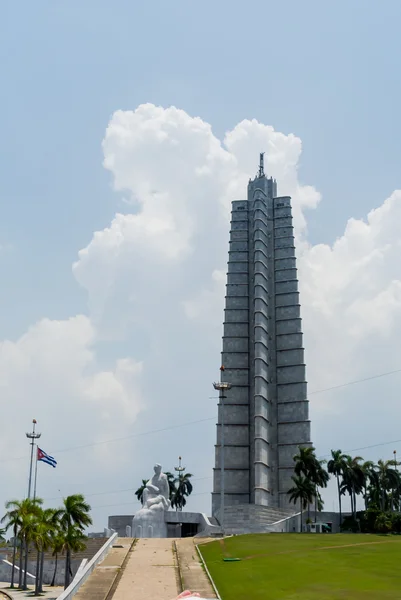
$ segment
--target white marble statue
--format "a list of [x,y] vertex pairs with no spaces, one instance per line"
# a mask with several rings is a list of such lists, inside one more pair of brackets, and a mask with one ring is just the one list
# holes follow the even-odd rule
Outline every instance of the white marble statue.
[[162,472],[162,468],[160,464],[154,465],[154,475],[147,483],[142,496],[142,507],[135,515],[132,524],[132,535],[136,538],[163,538],[167,537],[167,526],[165,522],[165,512],[170,508],[169,491],[169,486],[167,476]]

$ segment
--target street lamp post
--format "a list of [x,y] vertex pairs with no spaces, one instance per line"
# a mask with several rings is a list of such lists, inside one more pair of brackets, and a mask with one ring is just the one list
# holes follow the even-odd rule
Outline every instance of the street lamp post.
[[30,466],[29,474],[28,495],[28,499],[29,499],[31,495],[32,475],[33,459],[34,451],[34,447],[37,439],[41,438],[41,433],[36,433],[35,430],[37,422],[34,418],[33,420],[33,431],[30,433],[26,433],[26,437],[31,440],[31,444],[30,442],[31,447]]
[[185,470],[185,467],[182,467],[181,462],[183,457],[179,456],[179,466],[174,468],[175,471],[178,472],[179,479],[181,477],[181,473]]
[[[224,400],[226,397],[223,393],[231,388],[231,384],[226,382],[214,382],[213,385],[215,389],[219,391],[219,395],[221,411],[221,430],[220,445],[221,451],[220,461],[221,465],[220,488],[221,493],[220,510],[220,524],[222,531],[223,536],[224,534],[224,520],[225,498],[225,482],[224,471],[225,467],[224,452]],[[222,366],[221,371],[225,370]]]

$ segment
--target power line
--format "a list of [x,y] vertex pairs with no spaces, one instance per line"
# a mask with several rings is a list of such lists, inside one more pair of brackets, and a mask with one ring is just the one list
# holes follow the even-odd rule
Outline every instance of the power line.
[[401,369],[397,369],[389,372],[383,373],[369,377],[334,386],[320,390],[313,391],[309,393],[309,396],[315,394],[333,390],[364,382],[372,380],[401,372]]
[[[92,493],[87,493],[83,492],[86,498],[87,497],[88,497],[104,495],[116,493],[121,493],[134,491],[136,490],[135,486],[134,488],[128,488],[116,490],[112,490],[100,492]],[[209,477],[191,478],[191,482],[206,480],[212,479],[213,477],[211,476],[207,476]],[[51,497],[43,498],[44,501],[57,500],[64,498],[66,496],[58,496],[56,497]]]
[[[396,440],[391,440],[393,441],[379,443],[357,448],[346,450],[343,452],[346,454],[352,452],[374,448],[392,444],[400,443],[401,439]],[[97,508],[103,508],[108,507],[128,505],[132,505],[132,501],[128,503],[123,503],[107,505],[100,505],[91,507],[92,509]],[[209,490],[208,492],[193,493],[191,496],[204,495],[212,493]],[[111,493],[115,492],[103,492],[98,494],[86,494],[86,496],[99,495]],[[213,479],[213,477],[206,477],[202,478],[194,479],[192,481],[200,480]],[[325,458],[331,456],[331,454],[320,455],[319,459],[320,458]],[[121,491],[132,491],[130,490],[118,490]]]
[[[104,505],[92,506],[91,509],[114,507],[115,506],[125,506],[129,505],[132,506],[132,502],[128,502],[130,503],[123,503]],[[192,498],[194,496],[210,494],[209,490],[208,492],[194,493],[189,496]]]
[[[362,447],[361,447],[343,451],[346,453],[355,452],[360,450],[364,450],[387,445],[399,443],[401,442],[401,439],[397,439],[399,440],[395,440],[386,442],[378,443]],[[324,458],[329,457],[332,455],[330,454],[324,454],[326,455],[322,455],[318,458]]]
[[[156,433],[160,433],[171,430],[210,421],[215,420],[215,416],[212,417],[173,425],[158,429],[133,434],[121,437],[71,447],[53,451],[54,454],[58,454],[72,451],[116,442]],[[387,376],[401,372],[401,369],[391,371],[379,374],[369,377],[349,382],[310,392],[308,396],[305,400],[308,400],[310,395],[322,393],[349,386]],[[0,460],[0,463],[7,462],[14,460],[26,460],[26,455],[23,456]],[[294,400],[300,400],[296,397],[291,398],[286,398],[285,401]]]
[[[358,451],[363,450],[379,447],[392,444],[401,443],[401,439],[386,442],[378,443],[356,448],[345,450],[344,451],[345,454]],[[128,489],[114,490],[106,491],[102,492],[85,494],[85,497],[97,496],[110,494],[117,493],[121,493],[131,491],[135,491],[135,488],[126,488]],[[208,480],[213,479],[212,475],[207,477],[197,478],[191,479],[192,482],[204,480]],[[44,498],[45,501],[61,499],[64,496],[57,496],[59,497]],[[321,459],[332,456],[329,452],[328,454],[320,455],[319,458]],[[191,494],[191,497],[195,495],[201,495],[206,494],[211,492],[203,492],[199,493]],[[98,508],[112,506],[118,506],[113,504],[114,505],[108,505],[93,507],[91,508]],[[123,503],[120,505],[128,504],[132,504],[130,503]]]
[[[134,438],[175,429],[213,420],[217,417],[209,417],[211,418],[202,419],[169,426],[163,428],[142,432],[137,433],[122,437],[118,438],[114,438],[109,440],[105,440],[91,443],[53,451],[53,454],[58,454],[75,450],[101,445]],[[27,456],[23,456],[0,460],[0,463],[7,462],[14,460],[25,460]]]

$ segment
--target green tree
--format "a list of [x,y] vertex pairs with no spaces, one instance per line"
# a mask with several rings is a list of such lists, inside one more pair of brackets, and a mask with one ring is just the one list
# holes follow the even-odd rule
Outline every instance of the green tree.
[[[21,501],[16,500],[12,500],[6,503],[6,513],[1,521],[7,522],[7,527],[12,527],[16,533],[15,537],[19,538],[20,553],[19,589],[27,589],[27,576],[28,554],[29,549],[28,545],[33,531],[33,524],[40,511],[40,507],[43,502],[39,497],[34,499],[25,499]],[[12,584],[14,587],[14,577],[15,555],[16,541],[14,541],[13,555]]]
[[344,495],[345,491],[350,495],[352,518],[356,521],[356,496],[360,494],[364,490],[366,480],[362,464],[361,466],[362,457],[358,456],[353,458],[347,455],[346,460],[345,469],[343,474],[343,478],[341,486],[341,491]]
[[[15,586],[14,587],[15,575],[15,569],[17,546],[19,539],[19,532],[21,523],[20,506],[20,502],[16,500],[6,502],[5,506],[7,513],[2,517],[1,522],[6,524],[6,532],[11,528],[13,535],[13,551],[12,564],[11,581],[10,586],[12,590]],[[22,560],[22,553],[21,558]]]
[[289,497],[289,501],[294,503],[295,506],[299,500],[300,505],[301,519],[301,533],[303,530],[303,513],[307,506],[311,504],[313,500],[315,493],[315,486],[308,478],[301,475],[294,475],[292,479],[294,486],[288,490]]
[[377,482],[380,492],[380,507],[383,512],[387,510],[394,509],[390,502],[391,495],[397,494],[398,497],[401,488],[400,483],[400,477],[398,472],[396,469],[397,463],[393,460],[386,460],[388,461],[379,460],[377,464],[373,468],[377,477]]
[[44,559],[45,553],[52,545],[53,538],[56,534],[60,521],[61,511],[54,509],[46,509],[41,511],[38,516],[36,526],[33,532],[33,540],[37,553],[37,562],[35,588],[35,595],[38,595],[43,592],[43,581]]
[[401,514],[399,513],[393,513],[392,516],[392,531],[399,534],[401,533]]
[[135,494],[139,502],[142,504],[143,500],[143,494],[147,484],[147,480],[146,479],[142,479],[142,483],[140,487],[135,491]]
[[330,477],[323,465],[327,462],[326,461],[317,459],[317,461],[314,474],[312,476],[312,482],[315,487],[315,524],[317,520],[317,512],[322,510],[324,503],[318,488],[326,488]]
[[175,492],[171,502],[172,508],[176,508],[177,512],[179,509],[181,512],[186,503],[186,498],[193,492],[193,487],[190,479],[193,475],[189,473],[180,474],[175,481]]
[[308,447],[298,447],[298,454],[293,457],[295,464],[294,471],[295,475],[299,476],[303,475],[308,478],[314,473],[316,469],[317,459],[315,453],[315,449],[312,445]]
[[328,462],[327,467],[328,473],[333,475],[336,477],[337,485],[338,497],[339,505],[340,527],[342,522],[342,507],[341,500],[342,496],[341,487],[341,479],[346,469],[348,456],[343,454],[341,450],[331,450],[331,454],[332,458]]
[[56,579],[58,564],[58,555],[64,550],[65,538],[62,532],[58,528],[52,537],[52,554],[55,558],[55,566],[52,581],[50,585],[54,587]]
[[[295,467],[294,468],[295,475],[299,476],[303,476],[313,484],[315,490],[313,495],[315,502],[315,523],[317,519],[317,513],[320,495],[319,488],[326,488],[329,480],[329,475],[324,467],[325,461],[320,460],[316,457],[315,448],[312,446],[308,447],[299,447],[298,454],[294,456]],[[309,516],[310,505],[308,505],[308,518]]]
[[83,495],[79,494],[75,494],[67,497],[63,501],[63,506],[60,510],[60,525],[64,535],[64,548],[66,553],[65,572],[65,581],[64,585],[66,590],[70,582],[71,572],[71,552],[76,550],[82,544],[85,537],[83,534],[84,528],[90,525],[92,521],[89,513],[91,509],[90,505],[86,502]]
[[172,473],[170,472],[165,472],[166,477],[167,477],[169,488],[169,497],[170,501],[172,501],[176,493],[176,479]]
[[29,549],[31,544],[34,540],[38,522],[38,518],[39,514],[35,511],[22,516],[21,523],[21,533],[23,542],[24,560],[24,567],[22,589],[27,590],[28,589],[27,580],[28,572],[27,574],[28,567]]
[[390,518],[388,514],[384,513],[382,513],[377,516],[375,523],[375,531],[378,533],[388,533],[391,531],[392,527],[392,523]]
[[80,552],[85,550],[86,546],[86,541],[87,539],[82,530],[82,528],[77,525],[72,525],[67,531],[63,533],[63,543],[62,552],[66,554],[66,560],[65,565],[66,569],[65,576],[65,586],[68,587],[72,575],[71,564],[71,554],[74,552]]
[[365,503],[365,511],[368,507],[368,488],[370,484],[376,480],[373,461],[365,461],[362,465],[362,470],[364,474],[363,496]]

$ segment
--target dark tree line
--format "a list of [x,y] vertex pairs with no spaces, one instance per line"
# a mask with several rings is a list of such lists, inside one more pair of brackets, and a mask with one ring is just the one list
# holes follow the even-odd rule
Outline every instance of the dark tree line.
[[[393,513],[399,513],[401,506],[401,474],[396,467],[401,464],[394,459],[385,461],[380,460],[376,463],[369,461],[365,461],[359,456],[353,457],[344,453],[340,450],[332,450],[330,461],[318,460],[314,447],[300,447],[298,453],[294,458],[294,475],[292,479],[294,484],[288,492],[291,501],[295,504],[299,503],[301,510],[301,531],[304,511],[308,509],[308,519],[310,519],[310,507],[314,504],[314,517],[316,521],[318,511],[322,510],[324,504],[321,494],[321,489],[326,488],[331,475],[336,479],[340,517],[340,523],[342,523],[342,497],[348,495],[350,499],[352,518],[347,520],[347,526],[356,530],[360,523],[361,519],[372,524],[368,526],[379,531],[392,529],[391,523],[397,521]],[[357,515],[357,497],[363,497],[366,512],[370,511],[368,516]],[[375,515],[373,524],[371,515]]]

